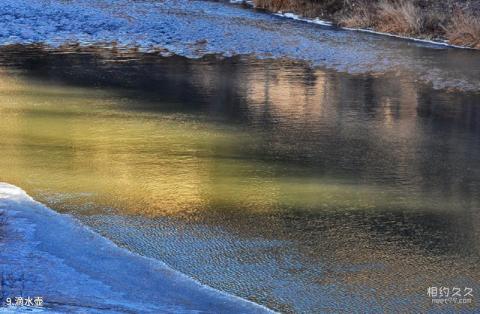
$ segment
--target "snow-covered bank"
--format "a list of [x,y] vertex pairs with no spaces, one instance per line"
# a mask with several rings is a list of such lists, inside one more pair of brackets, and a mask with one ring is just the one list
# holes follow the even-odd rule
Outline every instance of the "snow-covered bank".
[[[271,311],[261,306],[203,285],[184,275],[173,270],[159,261],[142,257],[120,248],[82,225],[72,218],[55,212],[32,199],[22,189],[0,182],[0,213],[5,223],[0,229],[0,270],[2,282],[0,289],[3,304],[7,298],[41,296],[46,304],[40,310],[51,312],[87,313],[100,311],[104,313],[210,313],[267,313]],[[9,310],[22,310],[12,306]]]
[[241,54],[251,54],[261,58],[288,58],[351,73],[392,72],[412,73],[416,79],[430,83],[437,88],[456,88],[473,91],[480,91],[478,51],[460,51],[427,43],[411,42],[377,35],[347,31],[324,26],[305,23],[244,9],[239,6],[216,2],[188,0],[156,1],[100,0],[73,0],[68,2],[57,0],[38,0],[34,1],[18,0],[0,0],[0,45],[39,43],[55,47],[68,43],[77,43],[84,45],[103,44],[107,46],[134,47],[146,51],[164,51],[194,58],[209,54],[220,54],[226,56]]

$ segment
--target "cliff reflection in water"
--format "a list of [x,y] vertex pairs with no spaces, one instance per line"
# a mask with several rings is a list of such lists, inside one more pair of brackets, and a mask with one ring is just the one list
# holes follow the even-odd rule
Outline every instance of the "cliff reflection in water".
[[[122,56],[107,53],[57,54],[31,49],[2,53],[0,88],[0,180],[16,184],[56,210],[72,213],[104,235],[138,253],[158,258],[206,283],[284,311],[311,312],[319,309],[392,308],[421,309],[428,307],[430,301],[423,297],[426,283],[478,283],[480,183],[480,123],[479,94],[435,90],[416,83],[412,77],[386,74],[352,76],[285,61],[260,61],[248,58],[190,60],[176,57]],[[351,293],[351,304],[343,304],[342,293]],[[365,287],[371,292],[362,295]]]

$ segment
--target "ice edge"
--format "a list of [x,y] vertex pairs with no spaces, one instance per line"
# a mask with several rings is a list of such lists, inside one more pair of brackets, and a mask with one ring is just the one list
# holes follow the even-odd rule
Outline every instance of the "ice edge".
[[[273,313],[278,313],[262,305],[254,302],[207,285],[181,272],[174,269],[167,264],[160,260],[144,256],[128,250],[119,246],[107,238],[104,237],[82,223],[77,219],[71,215],[61,214],[50,208],[42,203],[38,202],[25,191],[19,187],[5,182],[0,182],[0,205],[3,199],[14,200],[19,198],[29,201],[50,215],[52,215],[56,218],[73,224],[78,227],[82,228],[83,231],[87,231],[94,238],[103,242],[112,249],[120,251],[133,257],[148,261],[159,267],[172,272],[179,277],[177,281],[184,280],[198,286],[207,291],[232,300],[233,301],[249,304],[262,312]],[[0,212],[2,211],[7,212],[12,209],[6,208],[1,208]],[[0,307],[0,312],[10,309],[5,307]]]

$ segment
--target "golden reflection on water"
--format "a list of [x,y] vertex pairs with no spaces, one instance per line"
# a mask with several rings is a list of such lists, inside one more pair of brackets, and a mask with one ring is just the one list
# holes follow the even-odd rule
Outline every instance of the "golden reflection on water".
[[[61,209],[67,206],[84,206],[93,203],[92,210],[104,207],[113,207],[132,213],[150,215],[184,214],[202,210],[225,208],[247,209],[253,211],[273,211],[291,208],[305,210],[400,208],[429,209],[434,200],[422,197],[407,196],[385,186],[360,185],[328,177],[302,176],[301,166],[286,166],[281,163],[262,161],[252,157],[248,152],[265,143],[261,133],[238,126],[212,122],[204,116],[185,113],[158,113],[123,110],[138,100],[122,96],[113,90],[76,87],[22,78],[14,73],[2,71],[0,82],[0,125],[2,154],[0,158],[0,179],[21,186],[42,200]],[[306,120],[311,115],[327,115],[326,121],[337,122],[336,111],[322,109],[322,100],[331,82],[318,70],[313,88],[303,90],[298,80],[292,80],[289,72],[279,73],[272,82],[257,72],[253,72],[246,87],[252,104],[251,113],[259,116],[266,97],[269,101],[269,111],[279,121],[279,125],[290,123],[292,127]],[[397,128],[394,132],[409,132],[411,119]],[[199,83],[212,84],[210,80],[204,79]],[[405,100],[413,105],[411,95]],[[385,118],[387,131],[391,126]],[[270,86],[262,87],[261,81]]]
[[3,77],[0,101],[2,144],[3,150],[1,162],[2,179],[40,191],[53,191],[70,195],[74,198],[76,193],[91,192],[92,201],[108,206],[121,205],[120,208],[151,214],[166,211],[188,210],[202,204],[202,192],[198,189],[207,178],[206,169],[210,152],[213,147],[227,145],[233,136],[227,132],[220,132],[200,121],[186,124],[183,117],[171,115],[144,115],[132,112],[123,112],[113,109],[116,103],[123,101],[110,92],[78,88],[53,86],[45,84],[27,84],[23,81]]

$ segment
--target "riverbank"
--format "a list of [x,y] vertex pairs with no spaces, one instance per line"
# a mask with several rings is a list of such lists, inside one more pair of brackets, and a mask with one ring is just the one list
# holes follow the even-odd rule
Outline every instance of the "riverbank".
[[[5,183],[0,183],[0,269],[1,279],[0,294],[1,308],[11,303],[16,304],[18,297],[23,297],[24,310],[35,308],[44,312],[63,313],[80,313],[101,311],[107,313],[181,313],[199,312],[252,313],[272,313],[268,309],[203,285],[184,275],[171,269],[159,261],[139,256],[119,247],[85,227],[69,216],[59,214],[35,201],[19,188]],[[28,306],[25,302],[28,297],[33,299],[40,298],[43,302]],[[23,310],[19,306],[13,305],[6,310]]]
[[298,14],[308,18],[320,18],[328,20],[338,26],[353,29],[361,29],[402,36],[448,43],[452,45],[480,49],[480,1],[475,0],[467,1],[447,1],[443,2],[424,0],[404,0],[395,2],[386,0],[368,1],[361,0],[345,1],[316,1],[312,0],[302,1],[276,0],[253,0],[255,7],[265,9],[276,13],[285,11]]

